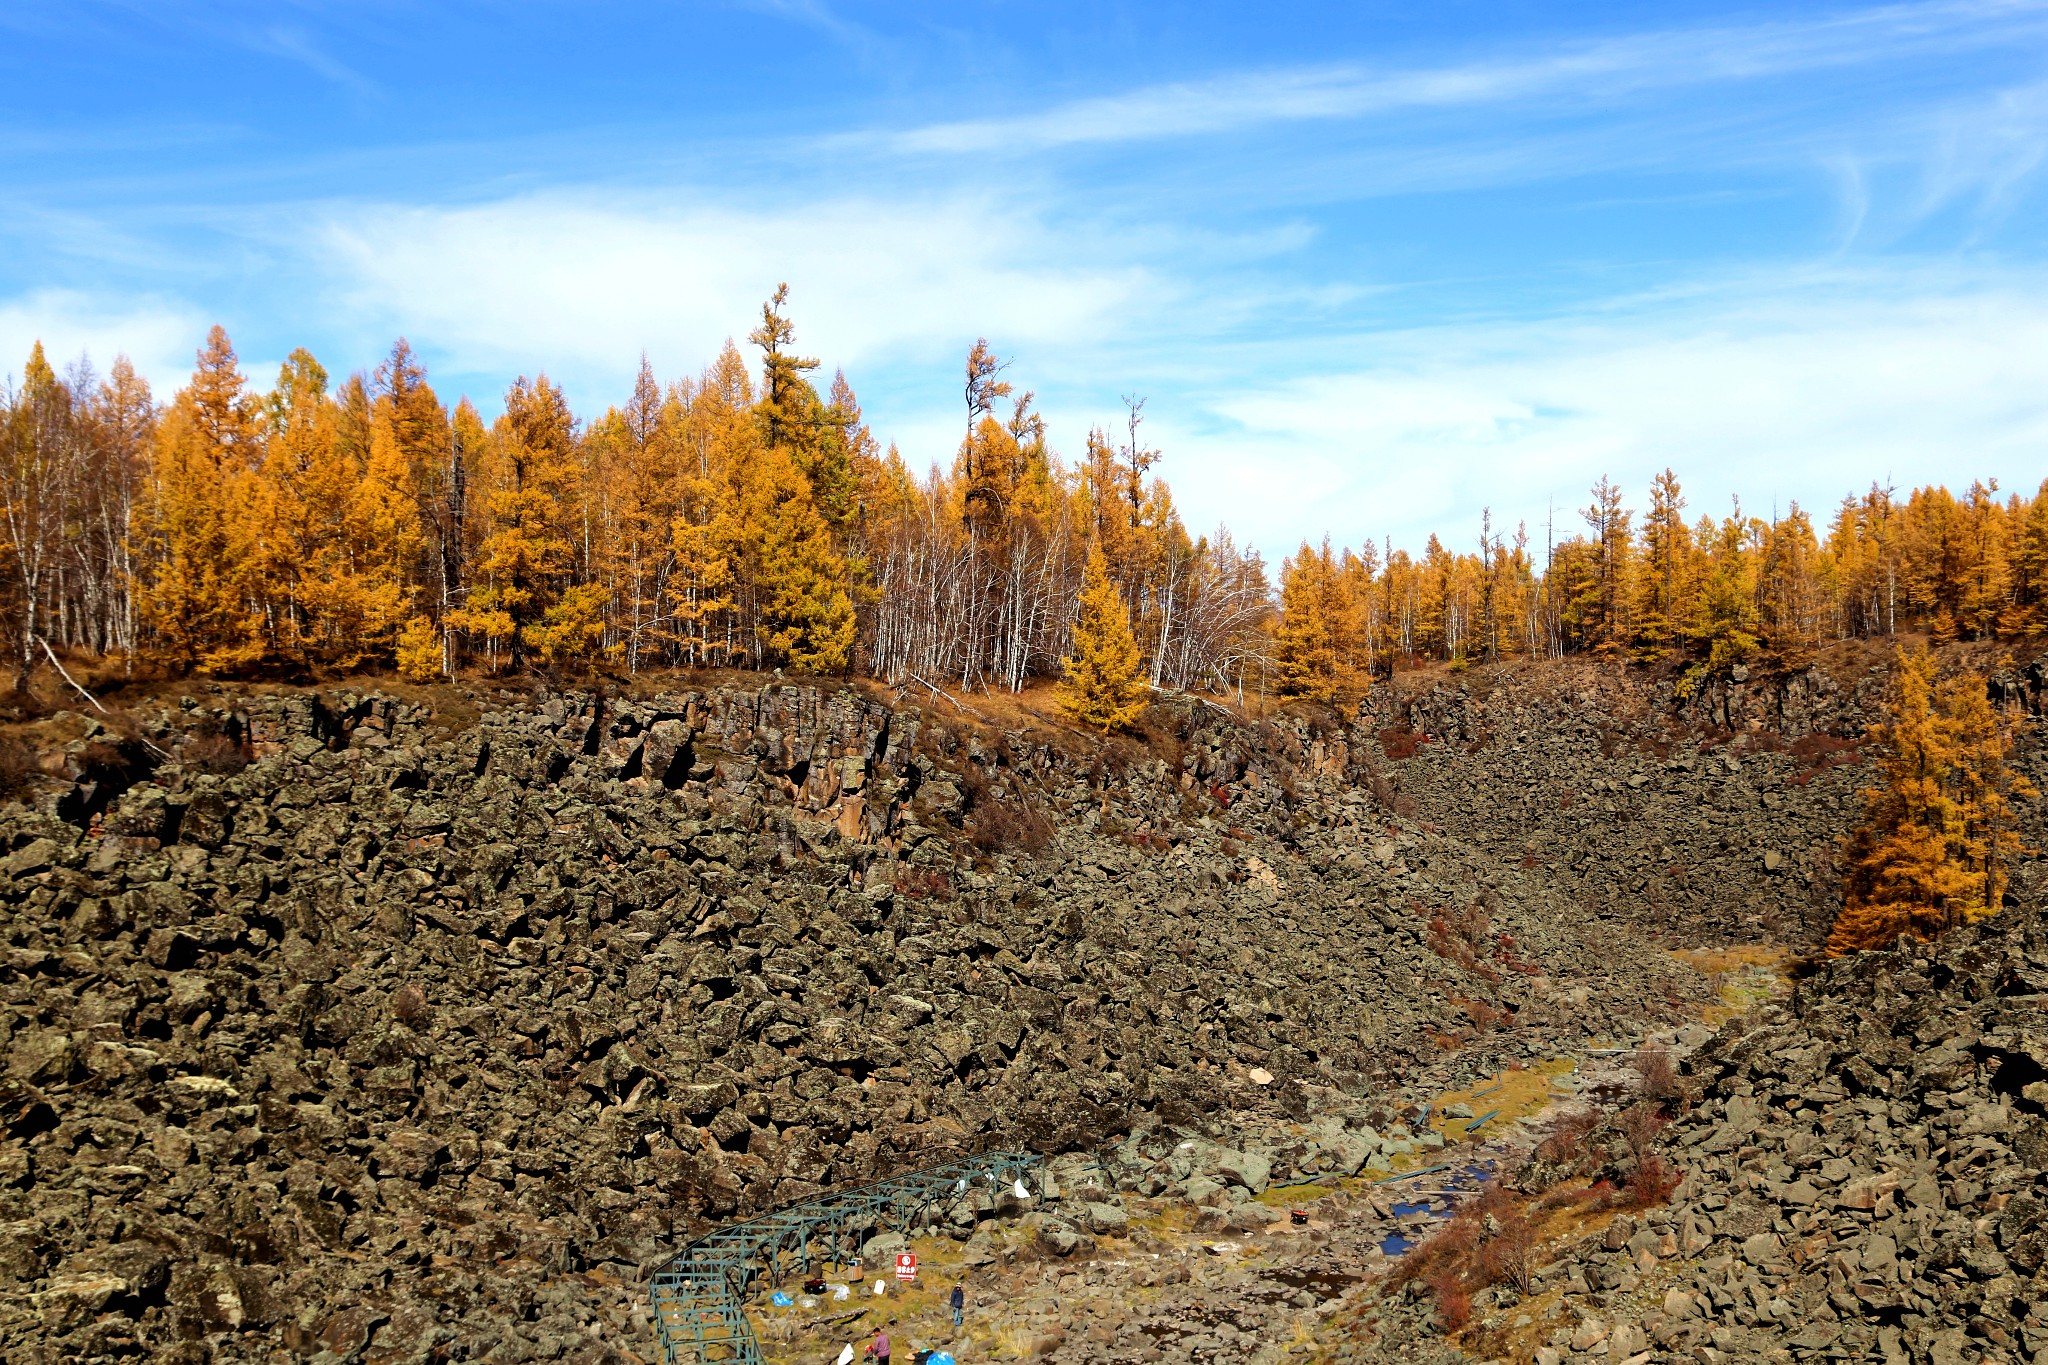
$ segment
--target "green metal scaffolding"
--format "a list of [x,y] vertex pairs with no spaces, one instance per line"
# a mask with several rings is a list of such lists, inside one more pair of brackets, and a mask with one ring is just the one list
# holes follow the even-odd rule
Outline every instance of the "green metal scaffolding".
[[745,1299],[756,1276],[765,1272],[770,1283],[782,1278],[784,1256],[793,1256],[799,1268],[815,1261],[840,1263],[876,1230],[912,1231],[935,1209],[949,1209],[980,1186],[992,1188],[998,1200],[1022,1187],[1031,1198],[1042,1188],[1043,1157],[1021,1152],[992,1152],[945,1163],[801,1203],[751,1220],[725,1225],[693,1242],[653,1273],[650,1296],[663,1365],[761,1365],[760,1348],[745,1314]]

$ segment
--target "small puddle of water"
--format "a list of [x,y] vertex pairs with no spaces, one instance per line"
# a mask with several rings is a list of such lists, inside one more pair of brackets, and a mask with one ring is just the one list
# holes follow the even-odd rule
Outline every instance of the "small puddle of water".
[[[1442,1208],[1433,1201],[1410,1201],[1393,1204],[1392,1217],[1403,1218],[1424,1215],[1436,1220],[1448,1220],[1455,1213],[1460,1196],[1476,1193],[1496,1173],[1498,1163],[1494,1158],[1473,1162],[1446,1176],[1443,1183],[1445,1189],[1452,1197],[1444,1198]],[[1382,1252],[1390,1256],[1400,1255],[1413,1248],[1418,1239],[1394,1231],[1380,1242]]]

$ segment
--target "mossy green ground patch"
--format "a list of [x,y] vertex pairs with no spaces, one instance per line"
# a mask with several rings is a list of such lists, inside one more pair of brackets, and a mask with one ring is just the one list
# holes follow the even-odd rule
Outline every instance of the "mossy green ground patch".
[[[1429,1126],[1451,1142],[1473,1139],[1483,1140],[1521,1118],[1539,1112],[1555,1098],[1552,1079],[1570,1073],[1577,1065],[1571,1058],[1549,1060],[1530,1067],[1518,1067],[1499,1072],[1462,1089],[1443,1092],[1432,1100]],[[1443,1110],[1460,1102],[1472,1108],[1472,1118],[1448,1118]],[[1492,1111],[1499,1111],[1475,1133],[1472,1125]]]

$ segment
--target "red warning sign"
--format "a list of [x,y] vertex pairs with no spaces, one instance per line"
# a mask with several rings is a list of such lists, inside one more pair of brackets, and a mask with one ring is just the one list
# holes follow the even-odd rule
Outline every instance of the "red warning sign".
[[917,1275],[917,1259],[914,1253],[903,1253],[897,1255],[895,1259],[895,1276],[900,1281],[907,1281],[914,1280]]

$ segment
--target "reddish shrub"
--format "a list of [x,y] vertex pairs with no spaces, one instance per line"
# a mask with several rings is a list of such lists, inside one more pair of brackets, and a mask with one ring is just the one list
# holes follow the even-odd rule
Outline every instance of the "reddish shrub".
[[[1638,1076],[1637,1092],[1647,1099],[1664,1100],[1677,1093],[1677,1072],[1669,1051],[1661,1045],[1653,1045],[1637,1051],[1631,1059],[1631,1064]],[[1668,1002],[1674,1005],[1679,1003],[1675,998]]]
[[1467,1202],[1432,1236],[1404,1256],[1395,1273],[1396,1283],[1423,1285],[1435,1301],[1444,1331],[1456,1331],[1471,1319],[1471,1296],[1495,1284],[1509,1283],[1525,1294],[1533,1281],[1537,1238],[1534,1226],[1502,1185],[1490,1184],[1478,1198]]
[[1051,844],[1054,832],[1051,822],[1033,806],[1021,800],[993,798],[986,804],[976,803],[971,813],[971,840],[975,847],[986,853],[1023,853],[1033,856],[1043,853]]
[[1412,757],[1422,744],[1429,742],[1427,736],[1405,727],[1400,727],[1379,731],[1378,737],[1383,751],[1390,760],[1404,760]]
[[1660,1154],[1651,1153],[1640,1157],[1624,1186],[1625,1201],[1628,1206],[1638,1209],[1648,1208],[1665,1202],[1682,1181],[1682,1173]]
[[1453,997],[1454,1002],[1471,1020],[1476,1030],[1481,1033],[1490,1031],[1500,1026],[1508,1017],[1506,1012],[1482,1000]]
[[1498,937],[1498,943],[1492,958],[1512,970],[1531,977],[1542,975],[1544,970],[1541,965],[1521,958],[1514,953],[1515,941],[1510,935],[1502,934]]
[[1490,1283],[1509,1283],[1523,1296],[1530,1294],[1534,1279],[1537,1236],[1534,1227],[1520,1209],[1503,1200],[1506,1210],[1496,1216],[1498,1231],[1481,1246],[1483,1274]]
[[1597,1111],[1589,1109],[1567,1111],[1556,1123],[1551,1132],[1537,1147],[1533,1155],[1539,1160],[1548,1163],[1576,1162],[1586,1155],[1588,1137],[1600,1120]]
[[899,870],[894,881],[894,888],[899,893],[913,899],[928,898],[948,903],[954,898],[949,876],[937,868],[921,868],[913,866]]
[[1427,940],[1429,948],[1438,956],[1468,969],[1474,965],[1475,959],[1470,945],[1461,938],[1454,935],[1449,925],[1442,915],[1431,917],[1428,928]]
[[1657,1105],[1648,1102],[1635,1104],[1614,1117],[1613,1126],[1626,1140],[1632,1152],[1640,1158],[1647,1152],[1656,1135],[1665,1125],[1667,1121]]
[[1462,1285],[1460,1276],[1453,1271],[1445,1270],[1431,1276],[1427,1283],[1436,1304],[1441,1328],[1447,1333],[1459,1330],[1471,1319],[1471,1306],[1470,1293]]
[[1490,937],[1492,932],[1490,918],[1484,904],[1475,900],[1462,912],[1457,915],[1453,923],[1459,935],[1476,948],[1483,945]]

